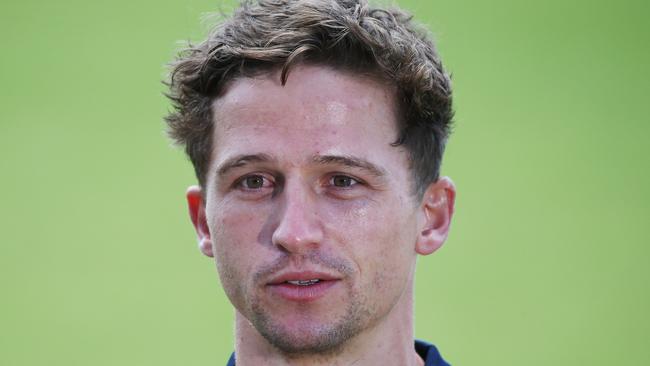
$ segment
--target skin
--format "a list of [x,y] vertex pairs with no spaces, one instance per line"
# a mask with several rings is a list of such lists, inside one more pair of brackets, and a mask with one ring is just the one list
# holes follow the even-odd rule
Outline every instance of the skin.
[[[413,282],[417,255],[431,254],[442,245],[447,236],[454,206],[455,188],[449,178],[442,178],[428,187],[422,198],[413,196],[413,183],[406,150],[389,145],[397,138],[395,91],[380,82],[321,66],[298,65],[293,69],[285,86],[280,85],[278,73],[234,80],[214,105],[215,124],[211,162],[204,191],[194,185],[187,190],[190,215],[197,232],[200,250],[215,261],[223,287],[236,311],[236,353],[238,365],[422,365],[423,361],[413,350]],[[314,301],[291,301],[270,290],[269,281],[288,271],[319,271],[335,277],[334,285]]]

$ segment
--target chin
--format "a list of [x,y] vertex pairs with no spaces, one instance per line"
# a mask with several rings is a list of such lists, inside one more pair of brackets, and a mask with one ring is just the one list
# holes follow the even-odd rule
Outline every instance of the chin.
[[276,327],[260,327],[258,330],[268,342],[283,353],[289,355],[326,354],[337,353],[347,341],[358,333],[357,330],[347,327],[323,327],[307,329],[295,329],[289,330]]
[[363,318],[358,311],[349,311],[343,316],[325,323],[325,319],[316,319],[308,316],[301,319],[274,319],[268,314],[260,309],[254,309],[253,316],[250,320],[252,324],[263,337],[273,346],[283,353],[289,356],[296,356],[314,354],[326,355],[336,353],[363,329]]

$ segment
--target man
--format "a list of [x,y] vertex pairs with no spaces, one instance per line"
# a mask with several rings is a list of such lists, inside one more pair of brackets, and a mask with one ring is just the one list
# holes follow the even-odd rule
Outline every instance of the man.
[[199,183],[186,191],[190,214],[202,253],[214,258],[223,287],[235,309],[235,351],[228,364],[236,365],[446,365],[433,345],[413,339],[413,283],[417,255],[429,255],[445,242],[453,212],[455,189],[449,178],[439,178],[440,163],[452,117],[450,83],[432,43],[400,10],[373,9],[362,0],[264,0],[257,3],[246,2],[210,34],[206,41],[183,52],[174,66],[169,84],[175,109],[167,118],[172,138],[184,146],[194,166]]

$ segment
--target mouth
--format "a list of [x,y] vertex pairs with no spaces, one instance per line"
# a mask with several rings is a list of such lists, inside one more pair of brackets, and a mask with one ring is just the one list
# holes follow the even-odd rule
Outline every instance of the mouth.
[[283,274],[272,279],[266,286],[273,296],[278,296],[285,300],[296,302],[313,302],[326,296],[332,292],[337,286],[341,282],[341,278],[327,273],[307,272],[293,272]]
[[287,281],[284,283],[301,286],[308,286],[313,285],[320,282],[322,280],[318,279],[313,279],[309,280],[303,280]]

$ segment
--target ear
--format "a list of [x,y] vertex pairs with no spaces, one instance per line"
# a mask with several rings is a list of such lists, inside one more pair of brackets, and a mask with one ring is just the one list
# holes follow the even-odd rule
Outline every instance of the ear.
[[428,255],[439,249],[447,238],[454,209],[456,190],[452,181],[447,177],[443,177],[431,184],[424,193],[420,207],[421,211],[420,230],[416,243],[416,253],[423,255]]
[[201,188],[197,186],[192,186],[187,189],[186,196],[188,203],[189,212],[191,220],[196,230],[199,248],[203,254],[209,257],[213,257],[214,256],[211,237],[207,223],[205,211],[205,206],[201,190]]

